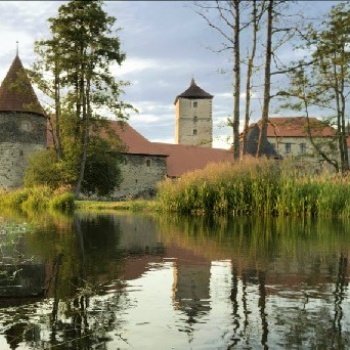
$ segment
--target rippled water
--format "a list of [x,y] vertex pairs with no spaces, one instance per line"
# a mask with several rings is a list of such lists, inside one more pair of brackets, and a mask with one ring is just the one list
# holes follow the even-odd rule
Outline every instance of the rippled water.
[[339,220],[271,218],[266,220],[250,218],[223,218],[160,216],[79,214],[73,217],[1,218],[0,271],[0,349],[221,349],[350,349],[350,318],[348,280],[349,272],[348,255],[350,251],[350,224]]

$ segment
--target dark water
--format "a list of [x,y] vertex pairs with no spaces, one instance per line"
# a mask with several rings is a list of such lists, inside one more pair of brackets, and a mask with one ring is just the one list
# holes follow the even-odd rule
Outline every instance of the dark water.
[[171,216],[110,215],[79,214],[72,218],[47,216],[30,219],[0,217],[0,349],[249,349],[350,349],[350,315],[348,281],[349,272],[350,232],[349,222],[327,219],[322,220],[279,218],[260,219],[254,218],[195,218]]

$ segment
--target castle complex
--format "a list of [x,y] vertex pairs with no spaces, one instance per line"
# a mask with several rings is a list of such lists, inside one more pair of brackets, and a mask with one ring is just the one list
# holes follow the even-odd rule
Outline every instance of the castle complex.
[[[116,199],[121,198],[141,196],[154,193],[158,182],[167,178],[177,178],[188,172],[203,168],[211,162],[232,161],[232,152],[212,148],[212,102],[213,96],[198,87],[193,78],[190,87],[178,96],[175,101],[176,117],[175,144],[170,144],[151,142],[145,138],[125,122],[110,121],[111,130],[115,132],[116,137],[123,142],[126,147],[124,155],[124,161],[120,166],[122,181],[120,187],[115,190],[111,197]],[[41,106],[19,57],[17,54],[0,88],[0,188],[11,189],[21,187],[29,157],[38,150],[42,150],[53,145],[48,144],[47,135],[48,120]]]

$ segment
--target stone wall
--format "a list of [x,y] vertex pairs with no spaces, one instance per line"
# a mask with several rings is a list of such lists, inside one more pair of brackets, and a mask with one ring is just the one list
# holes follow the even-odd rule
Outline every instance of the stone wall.
[[46,147],[46,118],[40,115],[32,113],[2,112],[0,114],[0,188],[16,188],[23,185],[23,178],[25,170],[28,164],[28,159],[33,153]]
[[44,146],[46,145],[46,125],[47,121],[46,118],[40,115],[32,113],[8,112],[0,112],[0,142],[10,142],[32,144],[36,144]]
[[0,188],[6,188],[10,189],[20,187],[23,185],[23,178],[25,170],[28,164],[28,158],[34,153],[39,150],[45,149],[43,146],[29,143],[0,142]]
[[126,154],[120,166],[122,178],[123,178],[120,188],[115,190],[111,197],[115,199],[138,197],[146,197],[155,193],[156,187],[158,182],[166,179],[167,173],[166,156],[138,155],[130,154]]

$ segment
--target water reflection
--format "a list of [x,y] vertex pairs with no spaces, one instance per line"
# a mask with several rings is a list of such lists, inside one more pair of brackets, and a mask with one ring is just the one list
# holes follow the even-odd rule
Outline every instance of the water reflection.
[[3,218],[0,223],[2,235],[0,269],[0,349],[7,349],[181,349],[280,349],[320,348],[347,349],[350,345],[350,318],[348,284],[349,272],[350,230],[348,222],[337,220],[274,218],[225,218],[161,216],[79,214],[72,217],[40,217],[31,220],[20,218]]

